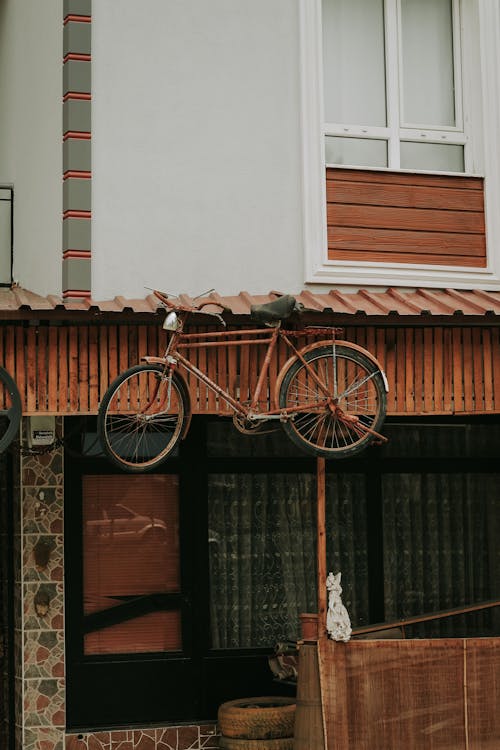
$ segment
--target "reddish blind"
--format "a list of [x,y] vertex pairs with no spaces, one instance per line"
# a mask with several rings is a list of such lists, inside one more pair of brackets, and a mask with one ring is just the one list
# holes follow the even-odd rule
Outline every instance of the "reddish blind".
[[[112,623],[85,635],[85,654],[146,652],[178,650],[182,647],[180,610],[175,606],[157,611],[139,611],[136,606],[138,597],[180,593],[180,583],[178,497],[178,477],[170,475],[135,476],[107,475],[91,475],[83,478],[84,614],[88,615],[116,608]],[[142,600],[146,609],[151,602],[146,598]],[[131,603],[134,609],[131,617]]]

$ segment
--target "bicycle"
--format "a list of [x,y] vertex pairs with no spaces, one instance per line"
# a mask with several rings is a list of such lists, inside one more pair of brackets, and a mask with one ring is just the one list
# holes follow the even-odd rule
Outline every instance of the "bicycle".
[[[114,464],[132,472],[141,472],[155,467],[169,456],[188,430],[191,417],[190,395],[186,380],[178,370],[183,370],[208,387],[229,405],[235,426],[242,432],[255,434],[273,422],[278,422],[292,441],[311,455],[337,459],[356,455],[371,443],[387,441],[379,432],[385,417],[388,386],[386,377],[375,356],[356,344],[335,338],[343,330],[334,327],[320,328],[310,326],[287,330],[282,325],[299,310],[295,298],[287,294],[269,303],[252,307],[251,314],[263,327],[219,332],[185,332],[186,321],[195,314],[209,316],[225,326],[222,313],[226,310],[211,298],[187,305],[163,292],[152,290],[168,311],[162,327],[170,333],[164,356],[144,356],[144,363],[129,368],[115,379],[104,394],[98,413],[98,432],[105,452]],[[204,347],[256,346],[268,345],[250,401],[243,403],[190,361],[189,351]],[[291,355],[279,372],[269,408],[264,411],[259,410],[259,399],[267,385],[269,366],[279,340],[285,343]],[[290,339],[310,335],[329,337],[298,348]],[[209,305],[218,307],[220,312],[210,312],[205,309]]]
[[22,415],[22,407],[21,398],[18,389],[14,380],[5,368],[0,366],[0,453],[6,451],[15,437],[19,429]]

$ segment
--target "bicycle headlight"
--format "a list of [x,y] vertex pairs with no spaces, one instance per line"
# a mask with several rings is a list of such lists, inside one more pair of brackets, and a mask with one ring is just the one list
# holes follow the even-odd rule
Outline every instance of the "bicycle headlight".
[[163,329],[171,331],[176,331],[179,326],[179,322],[178,317],[175,311],[170,311],[167,315],[163,323]]

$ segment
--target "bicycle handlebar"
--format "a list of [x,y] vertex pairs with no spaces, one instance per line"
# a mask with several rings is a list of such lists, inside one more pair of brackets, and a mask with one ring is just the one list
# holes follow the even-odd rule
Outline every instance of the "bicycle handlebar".
[[202,313],[202,314],[217,318],[222,325],[227,326],[220,313],[210,312],[202,309],[209,305],[214,305],[221,308],[221,311],[225,311],[227,308],[212,300],[204,301],[197,305],[188,306],[180,304],[169,299],[168,295],[158,290],[153,290],[153,294],[168,308],[172,310],[189,313]]
[[168,308],[174,310],[191,311],[191,308],[187,308],[187,307],[176,304],[170,300],[167,294],[162,292],[158,290],[153,290],[153,294]]

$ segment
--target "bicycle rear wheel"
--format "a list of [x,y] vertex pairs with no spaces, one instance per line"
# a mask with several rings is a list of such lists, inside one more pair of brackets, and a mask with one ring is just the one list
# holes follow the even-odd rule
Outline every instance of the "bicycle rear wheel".
[[15,382],[8,372],[2,367],[0,367],[0,453],[5,451],[10,445],[17,433],[19,428],[22,414],[22,407],[21,398]]
[[138,473],[152,469],[163,461],[172,453],[183,433],[189,410],[189,396],[183,379],[176,373],[169,375],[161,365],[144,364],[133,367],[122,373],[110,386],[106,392],[99,407],[98,430],[103,448],[111,461],[126,471]]
[[293,362],[284,376],[279,395],[280,409],[297,409],[283,425],[284,430],[293,442],[311,454],[331,458],[341,458],[350,457],[360,452],[375,440],[372,433],[380,430],[386,414],[386,393],[384,379],[381,371],[373,360],[358,350],[344,345],[331,344],[319,347],[306,353],[304,358],[328,393],[323,390],[300,360]]

